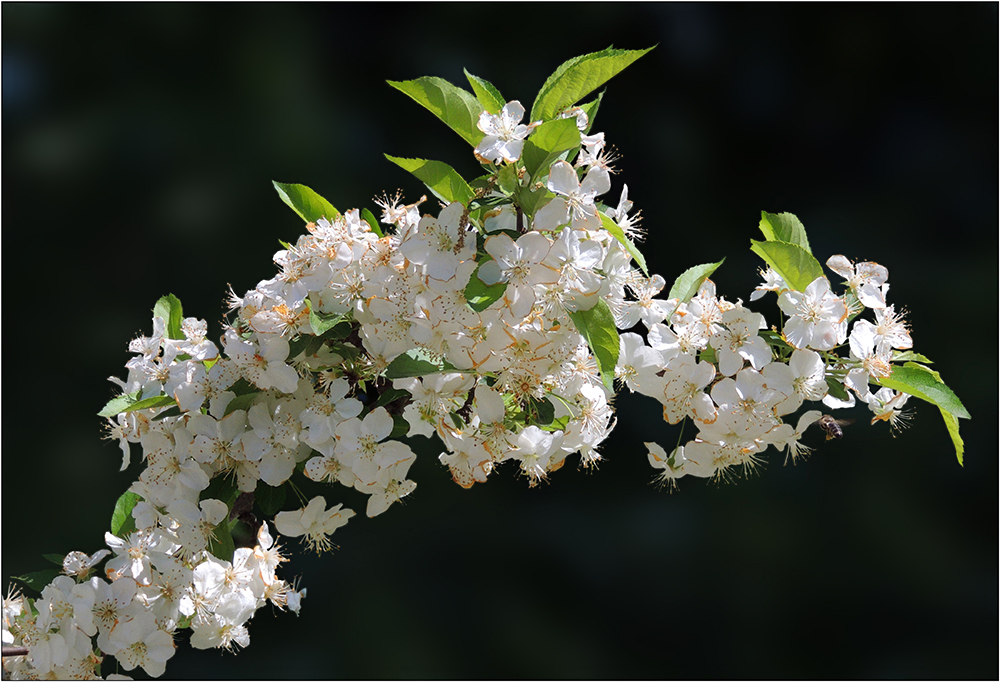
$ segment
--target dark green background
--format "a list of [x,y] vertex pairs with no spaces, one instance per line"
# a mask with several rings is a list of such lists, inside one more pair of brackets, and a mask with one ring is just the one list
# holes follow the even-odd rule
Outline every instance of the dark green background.
[[[151,328],[148,310],[167,291],[181,297],[186,313],[218,323],[228,282],[241,293],[271,275],[279,239],[294,240],[302,225],[271,189],[270,179],[309,184],[339,208],[372,207],[371,197],[400,186],[411,200],[426,190],[381,154],[441,158],[470,178],[477,168],[467,144],[385,81],[436,75],[461,85],[463,65],[527,107],[547,75],[566,58],[608,47],[659,47],[610,83],[596,124],[623,155],[609,202],[625,181],[651,235],[642,250],[668,281],[693,264],[728,258],[715,280],[726,297],[748,299],[759,263],[747,249],[762,210],[795,212],[805,223],[815,253],[878,261],[890,268],[890,301],[909,310],[916,350],[929,356],[975,417],[963,424],[967,463],[959,468],[937,410],[919,403],[912,428],[895,438],[861,417],[841,442],[824,443],[805,465],[782,467],[779,455],[757,476],[730,486],[685,479],[673,496],[654,489],[642,441],[675,439],[652,400],[622,396],[606,462],[592,476],[571,465],[531,491],[509,468],[467,492],[452,484],[429,446],[412,469],[418,492],[377,520],[358,517],[335,535],[341,551],[321,559],[297,559],[285,573],[309,588],[302,617],[260,611],[251,626],[252,647],[237,656],[182,647],[168,667],[168,677],[483,678],[997,678],[998,654],[996,291],[997,180],[997,4],[778,5],[466,4],[428,5],[36,5],[3,3],[3,153],[4,307],[3,577],[44,567],[40,553],[100,549],[114,499],[138,472],[118,473],[119,449],[100,440],[99,410],[112,393],[107,375],[124,375],[128,339]],[[772,299],[753,306],[776,321]]]

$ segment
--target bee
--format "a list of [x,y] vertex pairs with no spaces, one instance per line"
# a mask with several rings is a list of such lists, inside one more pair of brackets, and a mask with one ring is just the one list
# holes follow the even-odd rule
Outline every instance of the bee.
[[816,423],[826,434],[826,440],[837,439],[841,439],[843,435],[842,427],[854,423],[856,419],[846,419],[844,420],[836,419],[831,415],[823,414]]

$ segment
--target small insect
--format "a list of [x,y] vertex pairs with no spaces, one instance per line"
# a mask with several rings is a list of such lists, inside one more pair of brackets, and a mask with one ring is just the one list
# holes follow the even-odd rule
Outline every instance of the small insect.
[[846,420],[835,419],[832,415],[823,414],[816,423],[826,434],[826,440],[839,439],[843,437],[843,432],[842,427],[854,423],[856,419],[844,419]]

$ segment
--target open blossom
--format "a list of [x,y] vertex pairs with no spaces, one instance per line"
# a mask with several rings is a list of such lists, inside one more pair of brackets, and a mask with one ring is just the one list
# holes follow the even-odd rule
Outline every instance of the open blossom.
[[275,525],[279,533],[291,537],[304,537],[304,542],[312,549],[318,553],[331,550],[332,545],[329,536],[337,529],[343,526],[355,514],[351,509],[343,509],[340,503],[327,510],[325,499],[321,496],[315,496],[306,507],[294,512],[285,511],[278,513],[275,519]]
[[888,271],[885,267],[873,262],[863,262],[855,265],[845,257],[841,255],[836,255],[829,258],[826,266],[843,277],[858,299],[865,307],[876,309],[885,308],[885,293],[887,286]]
[[556,161],[551,167],[547,187],[557,195],[535,214],[534,225],[535,229],[541,231],[553,231],[569,222],[574,229],[600,230],[603,224],[595,204],[595,197],[605,193],[610,189],[610,179],[607,170],[597,167],[592,167],[581,182],[572,166],[564,161]]
[[497,162],[504,161],[512,163],[520,158],[523,148],[524,140],[540,122],[525,125],[520,123],[526,113],[520,102],[515,100],[507,103],[497,115],[483,110],[476,125],[485,135],[475,149],[476,156],[485,162]]
[[844,300],[831,294],[829,281],[824,277],[820,277],[810,283],[804,292],[786,291],[779,296],[779,307],[789,318],[784,329],[784,337],[792,347],[802,349],[809,347],[819,350],[831,350],[846,339],[846,320],[848,312]]

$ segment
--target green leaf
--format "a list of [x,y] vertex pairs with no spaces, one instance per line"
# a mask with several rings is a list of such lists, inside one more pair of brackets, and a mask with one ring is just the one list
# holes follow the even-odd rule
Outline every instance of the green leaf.
[[381,406],[385,406],[400,399],[406,398],[410,397],[410,393],[402,389],[397,389],[389,386],[380,394],[376,402],[376,407]]
[[254,500],[265,517],[274,517],[283,507],[286,497],[286,487],[283,485],[277,487],[273,487],[259,480],[254,493]]
[[124,411],[131,405],[137,402],[141,389],[129,394],[121,395],[111,399],[98,414],[98,416],[111,418]]
[[289,206],[306,222],[315,222],[324,217],[330,222],[340,217],[340,212],[335,208],[328,201],[308,187],[300,184],[289,184],[272,181],[274,186],[282,200]]
[[321,336],[328,331],[344,320],[344,315],[340,314],[317,312],[311,304],[309,318],[311,327],[315,336]]
[[557,431],[565,431],[570,419],[570,415],[564,415],[564,416],[557,418],[546,424],[538,424],[539,428],[543,430],[552,432]]
[[667,299],[679,298],[682,303],[688,301],[696,295],[701,286],[724,262],[725,258],[718,262],[693,266],[677,277],[668,294]]
[[422,77],[414,80],[398,82],[387,81],[389,85],[406,94],[433,113],[471,145],[476,146],[482,139],[484,135],[477,127],[479,116],[484,109],[483,105],[469,92],[455,86],[443,79],[434,77]]
[[605,91],[601,91],[594,100],[580,105],[580,108],[584,111],[588,118],[588,125],[582,133],[583,135],[589,134],[593,127],[597,112],[601,103]]
[[438,356],[422,348],[414,348],[396,357],[388,366],[385,373],[386,379],[393,379],[422,376],[447,371],[457,371],[455,367]]
[[522,209],[523,213],[529,217],[533,217],[537,210],[551,199],[555,197],[554,193],[550,192],[543,186],[542,188],[529,190],[525,188],[519,188],[516,200]]
[[698,358],[699,362],[703,361],[714,365],[718,363],[718,360],[716,352],[714,348],[710,346],[708,346],[700,352]]
[[389,436],[390,439],[397,439],[406,435],[409,430],[409,424],[402,415],[396,414],[392,415],[393,421],[393,428]]
[[229,402],[224,413],[224,417],[238,410],[248,411],[254,404],[258,396],[262,394],[262,391],[257,391],[255,392],[239,395]]
[[141,400],[131,404],[121,412],[130,412],[138,410],[162,407],[167,406],[176,405],[176,401],[173,397],[163,395],[159,396],[155,396]]
[[575,118],[565,118],[550,121],[539,126],[525,142],[522,152],[522,160],[526,169],[534,180],[548,174],[549,168],[563,153],[579,148],[581,141]]
[[61,574],[61,570],[55,569],[45,569],[43,570],[29,573],[23,576],[12,576],[11,579],[19,581],[29,588],[35,591],[40,592],[57,577]]
[[117,499],[111,520],[110,531],[115,536],[122,537],[136,530],[135,522],[132,516],[132,511],[139,502],[143,501],[142,497],[135,493],[130,491],[126,491]]
[[532,107],[531,120],[549,120],[564,109],[571,106],[609,80],[651,49],[641,50],[617,50],[609,48],[602,51],[574,58],[563,63],[544,83]]
[[174,417],[182,416],[184,413],[179,406],[175,405],[159,413],[154,417],[152,421],[156,422],[167,418]]
[[911,361],[919,363],[934,364],[931,360],[921,354],[911,351],[893,351],[892,360],[894,362],[904,362]]
[[473,91],[485,110],[492,114],[496,114],[505,106],[506,101],[497,89],[489,82],[470,73],[465,69],[463,69],[466,77],[473,89]]
[[[216,475],[210,482],[209,486],[199,494],[199,500],[216,499],[224,503],[231,511],[236,500],[241,492],[238,488],[235,482],[235,477],[228,475]],[[223,520],[223,524],[227,523]]]
[[615,325],[614,317],[606,301],[602,297],[591,310],[573,312],[569,314],[577,329],[586,340],[595,357],[606,388],[613,393],[614,370],[618,359],[620,348],[619,335]]
[[955,448],[958,461],[960,465],[964,466],[964,442],[959,434],[959,425],[958,418],[944,409],[939,407],[939,409]]
[[502,298],[509,282],[501,282],[491,285],[485,284],[479,277],[479,270],[485,261],[479,263],[469,280],[464,293],[466,300],[471,308],[477,312],[481,312],[498,300]]
[[172,294],[169,294],[160,298],[154,306],[153,311],[154,317],[161,317],[166,323],[165,331],[168,338],[181,340],[186,339],[181,329],[181,323],[183,319],[183,312],[182,305],[178,298]]
[[519,185],[519,180],[516,168],[514,164],[503,164],[500,168],[497,174],[497,183],[502,191],[508,195],[512,195],[517,189]]
[[826,377],[826,382],[828,386],[828,390],[829,394],[841,401],[848,401],[850,397],[842,383],[833,377]]
[[770,241],[762,242],[751,240],[751,250],[765,260],[784,280],[791,289],[802,292],[816,279],[824,276],[822,268],[817,260],[807,251],[798,245],[784,242]]
[[762,211],[759,226],[767,241],[783,242],[797,245],[812,254],[803,224],[794,214],[789,213],[773,214]]
[[55,554],[51,553],[47,553],[42,555],[44,559],[60,567],[64,566],[63,565],[63,561],[66,555]]
[[235,545],[228,519],[224,519],[213,531],[213,536],[209,543],[208,550],[212,555],[221,560],[226,561],[232,561],[235,551]]
[[323,338],[310,334],[300,334],[289,341],[289,350],[288,359],[293,359],[303,354],[307,357],[314,355],[320,350],[324,343]]
[[602,221],[602,226],[623,245],[639,266],[643,273],[648,277],[648,271],[644,257],[635,245],[624,233],[620,226],[609,216],[598,210],[598,214]]
[[448,164],[438,161],[419,159],[410,159],[394,157],[386,154],[386,158],[414,175],[426,185],[437,198],[449,203],[458,201],[467,207],[471,201],[475,197],[475,193],[465,180]]
[[894,367],[891,375],[887,378],[877,380],[879,384],[914,396],[933,404],[959,418],[970,419],[971,416],[958,398],[941,379],[938,373],[912,362],[908,362],[902,366]]
[[551,424],[555,416],[554,406],[546,396],[541,399],[529,397],[529,408],[531,411],[531,423],[540,426]]
[[373,232],[381,239],[385,236],[380,226],[375,217],[369,209],[365,208],[361,210],[361,216],[368,224]]

